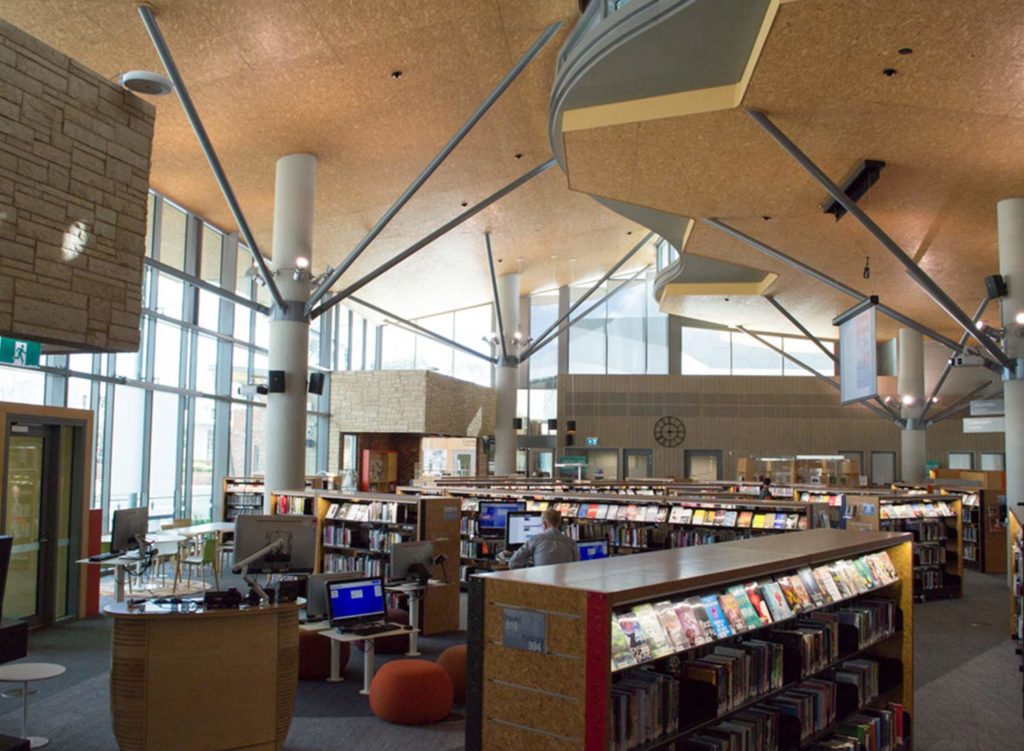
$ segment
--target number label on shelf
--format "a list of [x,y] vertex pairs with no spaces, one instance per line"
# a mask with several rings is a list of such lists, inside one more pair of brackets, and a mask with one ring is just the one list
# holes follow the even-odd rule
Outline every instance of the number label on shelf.
[[513,608],[504,608],[503,645],[510,648],[539,653],[544,653],[546,649],[546,614],[536,611]]

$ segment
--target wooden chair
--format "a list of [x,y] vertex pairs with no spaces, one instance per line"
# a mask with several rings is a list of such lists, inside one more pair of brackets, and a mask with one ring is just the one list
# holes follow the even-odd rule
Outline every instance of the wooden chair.
[[[177,571],[177,563],[181,550],[180,546],[168,544],[157,544],[158,552],[156,563],[160,570],[161,580],[162,586],[165,582],[166,570],[166,565],[170,564],[174,565]],[[175,518],[170,523],[161,523],[161,531],[170,531],[179,528],[191,526],[193,523],[191,519],[179,519]]]
[[214,537],[198,538],[191,542],[192,550],[184,555],[179,554],[174,583],[172,591],[176,592],[177,585],[181,578],[181,570],[183,566],[188,568],[188,586],[191,587],[193,569],[198,567],[205,590],[206,582],[205,573],[207,564],[211,567],[214,579],[215,587],[219,589],[219,577],[216,559],[217,553],[217,542]]

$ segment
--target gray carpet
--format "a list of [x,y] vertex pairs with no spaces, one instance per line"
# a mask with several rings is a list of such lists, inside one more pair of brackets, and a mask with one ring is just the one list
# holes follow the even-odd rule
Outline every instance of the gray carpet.
[[[1021,709],[1021,686],[1013,643],[1008,637],[1008,594],[1004,577],[967,573],[965,599],[916,605],[915,713],[916,751],[989,751],[1020,748],[1024,730]],[[116,751],[109,715],[109,624],[103,619],[92,619],[34,632],[30,637],[30,660],[55,662],[68,666],[67,674],[41,685],[41,692],[30,699],[30,732],[52,738],[51,748],[72,751]],[[361,653],[354,651],[342,683],[300,682],[294,718],[286,747],[290,751],[328,751],[357,748],[363,751],[454,751],[463,747],[464,723],[456,716],[448,722],[421,728],[408,728],[386,724],[371,716],[366,698],[358,695],[362,676]],[[0,732],[17,734],[20,724],[20,699],[0,699]],[[421,639],[422,652],[433,658],[459,636]]]

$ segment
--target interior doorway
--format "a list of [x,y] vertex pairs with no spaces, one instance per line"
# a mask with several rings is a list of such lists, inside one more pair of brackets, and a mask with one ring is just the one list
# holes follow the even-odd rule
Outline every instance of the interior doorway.
[[896,479],[896,452],[892,451],[871,451],[870,485],[875,486],[888,486],[894,483]]
[[653,476],[653,450],[649,449],[623,449],[623,465],[625,469],[624,479],[643,478],[648,478]]
[[684,454],[684,465],[683,470],[685,478],[699,482],[711,482],[723,479],[723,463],[724,459],[722,450],[699,450],[685,449]]

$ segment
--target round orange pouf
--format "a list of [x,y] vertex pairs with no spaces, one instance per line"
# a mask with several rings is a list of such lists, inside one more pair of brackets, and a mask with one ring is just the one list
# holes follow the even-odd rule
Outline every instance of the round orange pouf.
[[426,660],[412,659],[391,660],[381,666],[372,680],[369,697],[371,710],[381,719],[395,724],[416,725],[437,722],[446,718],[451,711],[453,704],[453,686],[447,672],[437,664]]
[[467,677],[467,648],[465,644],[451,646],[441,654],[437,662],[448,674],[452,682],[454,691],[454,700],[456,704],[465,704]]
[[[299,629],[299,680],[326,680],[330,674],[330,662],[331,640],[318,632]],[[338,645],[340,649],[339,660],[341,669],[345,668],[350,655],[350,645],[341,641]]]

